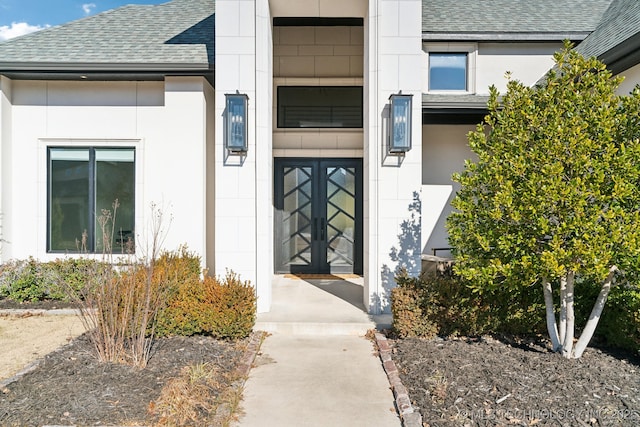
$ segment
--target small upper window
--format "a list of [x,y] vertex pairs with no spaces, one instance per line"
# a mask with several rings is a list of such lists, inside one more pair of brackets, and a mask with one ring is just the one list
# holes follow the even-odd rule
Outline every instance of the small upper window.
[[429,91],[468,91],[467,80],[468,53],[440,52],[429,52]]

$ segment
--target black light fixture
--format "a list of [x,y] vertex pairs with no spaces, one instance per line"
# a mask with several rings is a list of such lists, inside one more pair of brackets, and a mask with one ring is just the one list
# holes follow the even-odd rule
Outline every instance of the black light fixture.
[[395,154],[402,154],[408,152],[411,148],[412,140],[411,142],[412,98],[413,95],[404,95],[400,92],[397,94],[392,94],[389,99],[391,104],[390,111],[390,119],[389,152]]
[[238,154],[243,154],[247,152],[248,148],[248,133],[247,118],[248,96],[245,94],[235,93],[237,94],[225,94],[226,100],[226,114],[225,139],[224,141],[226,149],[231,153]]

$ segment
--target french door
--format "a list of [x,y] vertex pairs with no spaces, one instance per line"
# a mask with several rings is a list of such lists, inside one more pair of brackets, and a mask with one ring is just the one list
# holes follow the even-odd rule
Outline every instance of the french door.
[[274,162],[275,232],[275,269],[277,273],[351,273],[362,274],[362,159],[324,159],[276,158]]

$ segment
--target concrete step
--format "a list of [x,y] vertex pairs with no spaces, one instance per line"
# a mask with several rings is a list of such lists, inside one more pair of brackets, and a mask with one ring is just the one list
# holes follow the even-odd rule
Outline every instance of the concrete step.
[[362,278],[357,276],[353,277],[324,277],[320,276],[302,279],[297,277],[276,276],[273,283],[273,296],[270,312],[258,314],[255,329],[273,333],[288,335],[365,335],[370,329],[390,327],[391,315],[372,316],[366,313],[362,304],[363,296]]
[[286,335],[347,335],[362,336],[372,329],[388,329],[391,324],[391,315],[381,315],[379,316],[372,316],[372,319],[368,321],[352,322],[334,322],[292,321],[257,321],[254,329],[274,333]]

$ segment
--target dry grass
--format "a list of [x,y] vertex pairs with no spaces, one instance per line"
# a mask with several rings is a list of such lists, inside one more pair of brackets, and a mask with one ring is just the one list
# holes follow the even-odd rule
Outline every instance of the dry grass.
[[180,376],[172,380],[164,387],[158,400],[150,405],[149,410],[150,415],[158,419],[158,426],[177,426],[210,425],[228,426],[239,414],[239,404],[242,398],[242,387],[238,385],[240,378],[237,372],[222,372],[216,364],[206,363],[184,367]]

